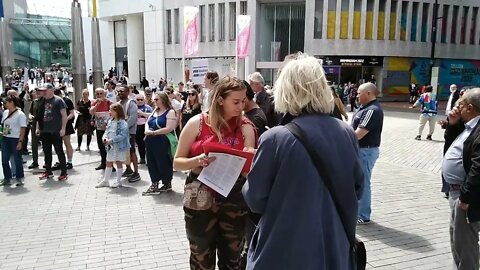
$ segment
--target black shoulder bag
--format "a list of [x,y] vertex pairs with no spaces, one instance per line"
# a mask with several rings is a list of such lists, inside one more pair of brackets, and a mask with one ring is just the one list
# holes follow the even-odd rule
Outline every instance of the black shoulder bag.
[[316,152],[313,147],[309,144],[306,138],[305,134],[297,124],[293,122],[291,122],[285,126],[296,138],[297,138],[307,151],[327,189],[328,189],[337,210],[350,243],[350,247],[354,254],[356,266],[356,270],[363,270],[366,268],[367,258],[365,246],[363,242],[355,237],[355,234],[348,233],[345,223],[346,219],[343,209],[339,203],[338,198],[333,187],[332,180],[329,174],[324,162]]

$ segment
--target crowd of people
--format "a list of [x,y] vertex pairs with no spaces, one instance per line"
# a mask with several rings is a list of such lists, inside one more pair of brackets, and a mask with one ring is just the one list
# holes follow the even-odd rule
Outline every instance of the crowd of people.
[[[287,57],[273,89],[267,89],[263,76],[258,72],[251,73],[245,81],[230,76],[222,77],[215,71],[206,72],[203,86],[181,81],[174,87],[168,84],[152,88],[146,79],[141,87],[141,92],[132,86],[115,80],[115,72],[105,77],[105,87],[94,89],[94,99],[90,98],[87,90],[82,91],[82,98],[74,104],[64,93],[64,88],[47,83],[26,92],[31,97],[31,105],[21,105],[17,90],[7,92],[3,117],[2,164],[5,178],[0,184],[9,186],[14,179],[18,185],[24,185],[24,174],[20,152],[14,149],[24,149],[30,129],[33,162],[28,169],[39,168],[38,147],[43,147],[45,171],[40,176],[41,181],[51,179],[55,170],[60,170],[58,181],[68,180],[68,170],[73,169],[73,149],[70,136],[76,132],[78,141],[76,151],[90,151],[91,137],[95,135],[101,158],[96,170],[104,172],[96,187],[119,188],[126,182],[136,182],[141,180],[139,164],[146,164],[151,184],[141,195],[157,195],[171,191],[174,170],[187,172],[183,204],[185,215],[186,229],[191,251],[190,261],[191,269],[214,269],[218,259],[218,269],[355,269],[355,256],[350,241],[357,225],[370,223],[371,205],[370,178],[379,150],[383,121],[383,112],[376,98],[379,92],[374,84],[366,83],[355,87],[360,107],[354,116],[351,127],[344,120],[348,119],[342,100],[328,83],[322,67],[315,58],[299,53]],[[226,197],[199,181],[199,174],[217,160],[204,152],[204,145],[214,143],[254,155],[252,166],[235,175],[236,181]],[[339,191],[339,207],[325,187],[308,150],[289,130],[288,125],[295,125],[303,131],[318,153],[332,153],[326,162],[331,174],[337,176],[332,189]],[[297,226],[293,227],[277,221],[287,218],[296,220]],[[58,159],[57,165],[53,163],[52,145]],[[86,148],[81,146],[86,135]],[[290,256],[278,256],[279,252]]]

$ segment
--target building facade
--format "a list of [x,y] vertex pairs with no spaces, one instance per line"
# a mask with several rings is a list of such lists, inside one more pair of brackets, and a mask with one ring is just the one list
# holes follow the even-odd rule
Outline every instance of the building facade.
[[[437,16],[434,15],[435,0],[310,0],[300,1],[250,0],[246,1],[202,0],[155,1],[99,0],[99,17],[107,23],[101,30],[104,66],[116,66],[119,71],[126,70],[132,83],[138,83],[144,75],[148,80],[165,78],[174,83],[191,76],[192,59],[207,59],[209,68],[223,75],[236,73],[235,57],[236,19],[239,14],[251,15],[250,56],[238,62],[238,73],[241,78],[254,71],[261,71],[269,85],[273,83],[283,59],[288,54],[302,51],[323,60],[328,79],[338,83],[357,83],[366,80],[375,80],[385,98],[395,98],[408,95],[408,85],[412,82],[422,85],[430,82],[431,53],[434,18],[437,17],[436,48],[434,53],[435,65],[439,67],[439,92],[442,97],[448,95],[448,84],[455,83],[460,86],[480,85],[480,2],[476,0],[438,0]],[[185,59],[185,75],[183,69],[183,7],[193,5],[199,7],[198,24],[200,45],[198,53]]]

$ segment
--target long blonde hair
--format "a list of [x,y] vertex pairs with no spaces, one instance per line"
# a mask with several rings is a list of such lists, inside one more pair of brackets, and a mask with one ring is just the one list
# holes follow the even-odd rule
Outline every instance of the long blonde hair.
[[[208,114],[208,119],[207,123],[213,132],[219,138],[219,142],[223,140],[223,136],[222,132],[226,127],[230,132],[230,127],[224,117],[223,107],[220,103],[220,99],[226,99],[232,92],[239,91],[246,91],[246,87],[240,79],[234,77],[226,76],[220,80],[216,83],[215,88],[213,92],[213,96],[211,100],[210,107]],[[236,117],[237,124],[239,124],[242,118],[241,114],[240,116]]]

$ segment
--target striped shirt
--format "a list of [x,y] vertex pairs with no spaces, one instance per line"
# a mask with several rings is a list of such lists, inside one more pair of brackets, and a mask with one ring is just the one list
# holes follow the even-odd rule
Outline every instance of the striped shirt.
[[379,147],[381,142],[381,134],[383,126],[383,122],[384,116],[383,111],[378,101],[375,99],[367,104],[360,107],[355,114],[352,121],[352,126],[355,131],[358,128],[363,128],[369,131],[359,142],[360,148],[366,148]]

